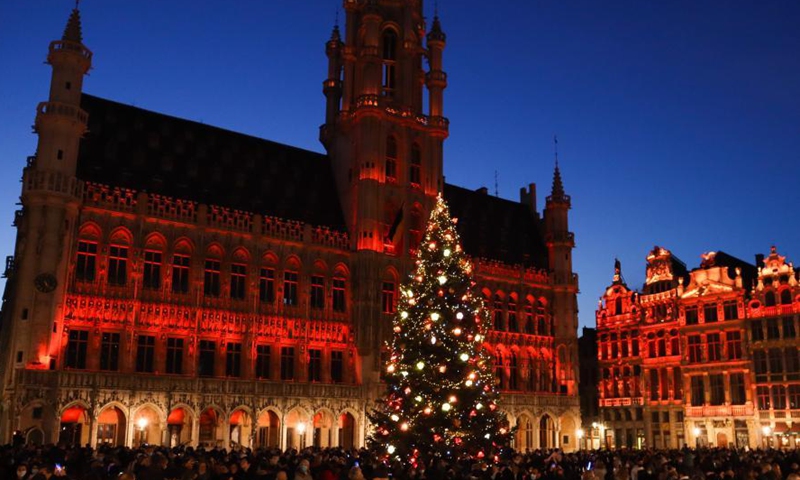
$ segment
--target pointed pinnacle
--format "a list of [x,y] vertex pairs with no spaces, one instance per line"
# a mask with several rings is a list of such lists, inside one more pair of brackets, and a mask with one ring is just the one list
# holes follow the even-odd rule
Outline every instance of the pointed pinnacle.
[[555,168],[552,186],[551,196],[555,199],[557,198],[560,199],[565,197],[565,193],[559,167],[556,164]]
[[443,31],[441,25],[438,15],[435,15],[431,29],[427,36],[429,41],[436,40],[444,42],[446,40],[446,36]]
[[82,43],[82,32],[80,14],[76,4],[76,8],[72,10],[63,34],[62,36],[62,40],[77,43]]

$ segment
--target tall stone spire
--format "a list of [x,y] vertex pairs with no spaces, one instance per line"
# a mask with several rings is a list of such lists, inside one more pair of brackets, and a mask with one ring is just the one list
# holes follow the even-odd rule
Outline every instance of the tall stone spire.
[[82,33],[80,12],[76,3],[76,7],[72,10],[63,34],[62,36],[62,40],[76,43],[82,43]]
[[556,162],[552,184],[551,197],[554,200],[560,200],[565,198],[565,193],[559,167],[557,162]]

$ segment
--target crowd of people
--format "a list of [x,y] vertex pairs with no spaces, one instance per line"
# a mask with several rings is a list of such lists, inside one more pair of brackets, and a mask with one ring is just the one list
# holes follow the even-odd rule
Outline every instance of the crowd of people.
[[94,480],[359,480],[678,480],[800,480],[800,451],[713,449],[586,451],[567,453],[556,450],[519,453],[510,450],[488,461],[476,460],[455,461],[436,459],[415,468],[401,462],[385,463],[365,450],[322,449],[314,448],[286,451],[237,449],[231,450],[184,447],[170,448],[150,446],[134,447],[67,448],[59,445],[40,446],[0,446],[0,479],[17,480],[81,479]]

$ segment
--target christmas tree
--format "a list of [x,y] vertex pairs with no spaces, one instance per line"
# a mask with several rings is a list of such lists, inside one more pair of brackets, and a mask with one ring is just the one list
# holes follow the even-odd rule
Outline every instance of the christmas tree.
[[492,371],[491,359],[482,347],[489,324],[487,311],[471,277],[472,266],[462,250],[453,220],[443,199],[439,196],[433,209],[417,257],[415,271],[401,288],[397,314],[394,319],[389,362],[384,366],[387,392],[370,418],[375,428],[369,439],[370,447],[390,458],[417,464],[439,456],[452,459],[489,457],[509,442],[510,434],[503,425],[504,417],[496,407],[499,396]]

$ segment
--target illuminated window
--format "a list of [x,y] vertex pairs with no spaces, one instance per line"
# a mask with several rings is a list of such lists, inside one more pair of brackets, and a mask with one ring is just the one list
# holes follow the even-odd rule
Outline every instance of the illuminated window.
[[184,348],[184,340],[181,338],[175,338],[171,337],[167,339],[167,348],[166,369],[166,373],[171,374],[182,374],[183,372],[182,368]]
[[761,320],[754,320],[751,324],[751,339],[754,341],[763,341],[764,337],[763,329]]
[[308,376],[308,380],[312,382],[321,382],[322,360],[322,350],[318,349],[309,349]]
[[720,361],[722,357],[722,348],[720,334],[717,333],[707,334],[707,341],[708,361]]
[[[800,372],[800,360],[798,357],[798,349],[794,346],[786,347],[784,351],[785,355],[784,354],[785,367],[786,373],[791,374],[795,374]],[[789,379],[796,379],[796,376],[790,376]]]
[[236,343],[228,342],[226,348],[226,377],[237,377],[241,376],[241,367],[242,345],[241,343]]
[[313,275],[311,279],[310,304],[311,308],[318,309],[323,309],[325,303],[324,280],[322,276],[317,275]]
[[789,408],[793,410],[800,409],[800,384],[792,384],[794,385],[789,385],[788,389],[789,403]]
[[284,271],[283,298],[284,305],[298,305],[298,272]]
[[397,49],[397,35],[394,30],[388,29],[383,33],[382,50],[382,87],[383,95],[390,97],[394,95],[396,84],[396,71]]
[[281,347],[281,352],[280,375],[281,380],[294,380],[294,360],[295,358],[294,347]]
[[782,321],[783,337],[785,339],[792,339],[796,338],[796,334],[794,318],[790,316],[788,317],[783,317]]
[[394,137],[391,136],[387,138],[386,148],[385,169],[385,176],[387,181],[392,182],[396,182],[397,172],[397,143]]
[[207,296],[218,297],[220,294],[220,261],[212,259],[206,259],[204,269],[204,294]]
[[780,338],[779,319],[777,318],[769,318],[767,321],[767,340],[776,340]]
[[258,345],[256,348],[256,361],[255,368],[256,378],[267,379],[271,378],[271,347],[268,345]]
[[259,300],[263,303],[274,303],[275,297],[275,278],[274,269],[270,268],[260,268],[259,287]]
[[516,354],[512,352],[509,357],[509,383],[508,388],[511,390],[517,390],[518,388],[517,369],[518,371],[517,358]]
[[776,297],[774,291],[770,291],[772,290],[766,292],[765,297],[765,306],[769,307],[777,305],[776,304]]
[[246,298],[246,266],[241,264],[231,264],[230,291],[230,295],[231,299],[242,300]]
[[692,335],[687,338],[688,345],[689,361],[691,363],[697,363],[702,361],[702,350],[701,337],[698,335]]
[[698,324],[698,309],[695,305],[695,307],[687,307],[685,311],[686,325],[694,325]]
[[517,320],[517,306],[513,298],[509,298],[508,307],[507,319],[508,323],[508,330],[511,332],[518,332],[519,330]]
[[417,186],[421,185],[421,152],[419,147],[416,143],[412,145],[411,152],[411,158],[409,174],[409,180],[412,185]]
[[95,280],[96,274],[97,243],[83,241],[79,241],[77,258],[75,272],[76,280],[84,282],[91,282]]
[[87,352],[89,332],[85,330],[70,330],[69,332],[66,352],[65,365],[66,368],[79,369],[85,369],[86,367]]
[[382,282],[382,312],[386,314],[390,314],[394,313],[396,308],[395,293],[395,282]]
[[791,291],[788,289],[784,289],[781,291],[780,298],[780,303],[783,305],[788,305],[792,303],[791,296]]
[[710,405],[722,405],[725,400],[725,396],[723,376],[722,374],[709,374],[710,398]]
[[526,303],[524,307],[525,311],[524,312],[525,317],[524,318],[524,325],[525,333],[530,334],[535,334],[535,323],[533,311],[533,307],[530,303]]
[[659,377],[659,373],[657,369],[650,369],[650,399],[655,401],[659,399],[660,395]]
[[144,252],[143,285],[144,289],[158,290],[161,286],[161,275],[162,253],[158,251],[148,250]]
[[154,336],[148,335],[139,335],[137,343],[136,370],[138,372],[150,373],[154,371],[155,338]]
[[216,342],[211,340],[200,340],[198,352],[198,375],[200,376],[209,377],[214,376],[216,360]]
[[187,255],[173,254],[172,277],[172,292],[183,294],[188,293],[189,289],[190,257]]
[[775,385],[771,387],[772,395],[773,408],[777,410],[781,410],[786,408],[786,403],[787,398],[786,391],[786,387],[783,385]]
[[494,330],[501,331],[505,329],[503,314],[503,303],[499,295],[494,295],[493,312],[493,320]]
[[673,379],[674,391],[673,398],[677,400],[682,399],[683,389],[683,379],[681,375],[681,371],[680,367],[675,367],[673,370]]
[[718,310],[716,304],[712,304],[710,305],[704,305],[704,322],[709,323],[718,322]]
[[758,403],[758,408],[762,410],[770,410],[771,406],[769,387],[763,386],[758,386],[756,392]]
[[768,354],[769,370],[770,374],[782,374],[784,370],[783,367],[783,354],[781,349],[777,348],[772,348],[768,350]]
[[332,285],[332,296],[333,310],[336,312],[346,312],[346,284],[344,278],[334,278]]
[[343,358],[345,354],[341,351],[331,351],[331,380],[335,383],[339,383],[343,382],[344,362]]
[[104,332],[102,335],[100,357],[100,370],[109,371],[117,371],[119,367],[120,337],[119,333]]
[[733,373],[729,375],[730,383],[731,405],[744,405],[746,401],[746,394],[744,374],[742,373]]
[[704,380],[702,376],[692,376],[690,381],[691,385],[691,406],[700,406],[704,405],[705,401],[705,391]]
[[112,285],[122,286],[126,284],[127,276],[127,267],[128,247],[113,245],[109,247],[108,270],[107,282]]
[[724,319],[727,320],[733,320],[738,319],[738,309],[736,301],[727,301],[723,303]]
[[726,333],[727,354],[729,360],[736,360],[742,358],[742,344],[741,333],[738,331],[735,331]]

